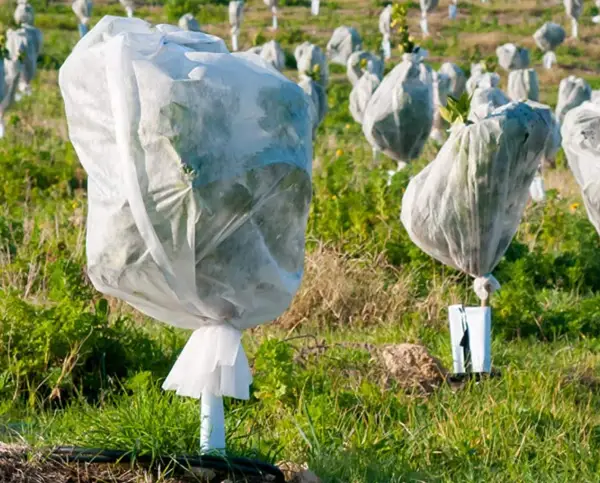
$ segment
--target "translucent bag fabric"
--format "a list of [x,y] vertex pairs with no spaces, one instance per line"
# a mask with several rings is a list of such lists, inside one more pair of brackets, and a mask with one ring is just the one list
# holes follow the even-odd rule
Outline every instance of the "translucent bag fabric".
[[65,103],[70,139],[88,175],[87,265],[90,279],[99,292],[124,300],[148,316],[177,327],[195,330],[162,387],[196,398],[205,390],[217,396],[248,398],[251,374],[241,342],[241,331],[274,319],[287,308],[302,279],[304,251],[304,235],[311,194],[312,140],[308,100],[302,89],[252,54],[229,54],[222,40],[202,33],[183,31],[171,25],[151,26],[142,20],[105,16],[77,45],[59,71],[59,83]]
[[383,78],[384,68],[384,64],[381,58],[376,55],[366,51],[356,51],[351,54],[347,63],[347,76],[353,86],[357,83],[361,76],[367,71],[377,76],[380,80]]
[[[23,25],[16,30],[8,29],[6,36],[6,47],[8,51],[9,62],[20,67],[16,67],[20,72],[19,85],[18,87],[19,91],[28,94],[31,92],[30,84],[34,77],[37,71],[37,61],[42,45],[42,34],[38,29],[30,25]],[[20,54],[24,58],[19,62]]]
[[512,101],[517,101],[528,100],[539,101],[539,87],[538,76],[534,69],[523,69],[510,72],[508,79],[508,95]]
[[508,43],[496,48],[496,54],[498,59],[498,63],[504,70],[509,71],[529,68],[528,67],[530,62],[528,49],[516,46],[515,44]]
[[444,75],[448,77],[450,81],[449,91],[448,94],[458,100],[466,90],[466,85],[467,79],[464,72],[458,65],[449,62],[445,62],[447,63],[442,64],[440,68],[439,73]]
[[184,14],[179,20],[178,25],[180,29],[189,31],[200,32],[201,30],[199,23],[196,19],[191,13]]
[[298,71],[300,75],[307,75],[314,71],[316,66],[318,66],[319,75],[316,81],[318,83],[324,87],[327,87],[329,78],[329,70],[326,56],[320,47],[309,42],[305,42],[296,47],[294,54],[296,61]]
[[589,219],[600,235],[600,105],[590,102],[586,102],[568,112],[564,119],[561,130],[562,136],[562,145],[566,155],[570,169],[581,189],[583,199]]
[[440,143],[444,141],[445,137],[445,133],[448,128],[448,123],[441,117],[440,108],[446,106],[451,82],[449,77],[444,74],[433,71],[433,93],[434,115],[433,125],[430,137]]
[[591,102],[596,103],[600,103],[600,90],[593,90],[592,93],[591,98]]
[[318,127],[324,119],[328,109],[326,92],[322,85],[307,76],[302,76],[298,83],[310,100],[310,112],[313,130],[313,138]]
[[591,89],[588,83],[582,79],[574,76],[570,76],[560,81],[559,85],[558,98],[556,109],[556,117],[561,124],[568,111],[591,99]]
[[563,27],[555,23],[550,22],[546,22],[541,28],[537,30],[533,36],[537,46],[544,52],[554,51],[559,45],[563,43],[566,37],[566,33]]
[[75,0],[72,4],[72,9],[79,21],[80,25],[88,25],[91,17],[92,13],[93,4],[91,0]]
[[363,124],[363,131],[370,145],[399,162],[397,167],[402,168],[409,162],[419,156],[431,132],[433,119],[433,82],[431,68],[422,63],[420,54],[404,54],[403,59],[383,80],[371,98],[364,113]]
[[499,107],[504,105],[510,103],[510,99],[499,89],[495,87],[489,87],[487,88],[477,88],[474,92],[471,99],[470,110],[468,118],[471,122],[477,122],[486,118]]
[[447,265],[458,269],[476,278],[474,286],[477,294],[482,300],[487,299],[491,291],[500,287],[491,274],[505,252],[516,232],[529,195],[529,188],[542,157],[549,136],[553,128],[549,109],[534,103],[512,103],[499,108],[486,118],[471,125],[460,124],[452,127],[450,136],[433,162],[411,180],[402,199],[401,220],[413,242],[432,257]]
[[361,50],[362,46],[362,41],[360,35],[353,27],[342,26],[335,29],[327,45],[326,50],[330,62],[341,65],[346,66],[348,59],[353,52]]
[[480,73],[476,70],[476,74],[471,76],[468,80],[466,84],[466,89],[469,95],[472,95],[477,88],[487,88],[498,87],[500,83],[500,76],[495,73],[486,72]]
[[269,64],[277,70],[282,71],[285,67],[285,53],[277,41],[271,40],[263,45],[251,48],[248,52],[258,55]]
[[429,13],[433,11],[438,6],[439,2],[439,0],[420,0],[420,3],[421,11],[425,13]]
[[34,25],[34,9],[30,4],[26,2],[20,2],[18,3],[14,13],[14,20],[17,25],[27,24],[28,25]]
[[355,121],[361,124],[363,123],[364,113],[369,101],[381,82],[379,77],[369,72],[365,72],[354,86],[349,97],[349,108],[352,116]]
[[566,14],[570,17],[574,19],[579,19],[583,10],[583,0],[562,0],[565,8]]

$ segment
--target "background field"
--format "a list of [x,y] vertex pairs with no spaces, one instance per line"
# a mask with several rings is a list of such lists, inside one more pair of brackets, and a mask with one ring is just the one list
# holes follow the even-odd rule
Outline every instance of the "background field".
[[[377,348],[387,343],[416,342],[423,344],[449,368],[451,363],[446,306],[454,302],[477,303],[468,278],[437,263],[413,246],[398,220],[402,194],[410,177],[432,160],[439,147],[429,144],[420,160],[393,178],[388,187],[386,171],[395,164],[385,158],[373,167],[370,148],[348,110],[349,85],[343,69],[332,67],[328,117],[319,129],[314,153],[314,196],[309,226],[305,281],[290,310],[273,324],[246,333],[244,342],[256,375],[252,398],[247,402],[226,401],[229,444],[233,452],[260,456],[271,461],[305,462],[326,482],[476,481],[503,482],[600,482],[600,242],[587,218],[576,186],[560,152],[556,168],[545,173],[549,201],[527,207],[518,235],[495,273],[503,287],[494,298],[493,363],[503,377],[459,388],[444,385],[430,394],[404,388],[387,376],[377,357]],[[69,142],[57,80],[58,69],[77,40],[76,19],[67,3],[35,2],[38,26],[44,32],[45,44],[33,96],[18,103],[7,117],[7,137],[0,142],[0,441],[27,443],[37,447],[66,444],[128,449],[138,454],[195,452],[198,446],[198,402],[162,392],[159,386],[189,334],[150,321],[115,300],[106,300],[93,290],[85,276],[85,175]],[[432,67],[448,59],[468,68],[478,46],[483,57],[494,53],[496,46],[508,40],[529,47],[541,81],[542,101],[554,107],[559,79],[571,74],[582,76],[595,88],[600,88],[600,27],[591,24],[592,2],[586,2],[578,41],[569,40],[556,51],[560,65],[550,72],[541,70],[541,53],[534,48],[532,33],[548,19],[569,26],[560,1],[461,2],[458,21],[448,22],[446,0],[430,18],[431,37],[421,44],[430,51]],[[320,17],[310,18],[308,1],[290,0],[282,5],[279,32],[269,32],[270,14],[260,1],[247,3],[240,46],[276,37],[288,53],[289,77],[295,78],[293,48],[306,39],[324,46],[336,25],[356,26],[370,50],[378,47],[377,17],[385,2],[361,0],[324,1]],[[226,5],[185,1],[141,6],[135,14],[153,22],[173,21],[189,10],[194,11],[206,32],[227,37]],[[106,14],[123,14],[119,3],[95,2],[93,24]],[[10,25],[14,4],[0,6],[0,23]],[[413,1],[409,21],[416,36],[419,13]],[[399,55],[386,64],[391,70]]]

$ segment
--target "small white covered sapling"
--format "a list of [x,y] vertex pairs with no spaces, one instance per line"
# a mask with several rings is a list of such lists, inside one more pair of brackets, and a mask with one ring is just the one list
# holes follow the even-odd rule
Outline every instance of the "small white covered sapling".
[[382,40],[381,49],[385,60],[391,58],[391,27],[392,5],[388,4],[381,13],[379,17],[379,30],[382,36]]
[[566,37],[566,33],[562,26],[551,22],[547,22],[534,33],[533,37],[538,47],[545,53],[543,59],[543,64],[546,69],[550,69],[555,62],[556,64],[556,56],[554,51],[559,45],[563,43]]
[[349,97],[349,109],[354,120],[360,124],[363,124],[364,113],[369,101],[374,93],[381,83],[381,79],[377,76],[367,71],[365,72],[354,86]]
[[314,78],[307,75],[301,75],[300,79],[298,83],[310,100],[310,114],[312,122],[313,132],[313,139],[317,129],[323,120],[328,110],[327,95],[324,87],[318,83],[318,71],[313,74]]
[[458,10],[458,5],[457,7],[458,0],[451,0],[451,2],[449,5],[449,19],[451,20],[455,20],[457,16]]
[[[305,42],[296,47],[294,54],[298,71],[301,77],[303,75],[311,77],[318,83],[325,88],[327,87],[329,78],[329,69],[326,56],[320,47],[309,42]],[[313,75],[318,70],[318,76]]]
[[[516,232],[528,199],[529,188],[554,128],[550,109],[537,103],[510,103],[497,109],[489,116],[474,123],[466,121],[464,112],[459,115],[451,129],[450,136],[434,160],[410,181],[402,200],[401,220],[412,241],[425,252],[444,264],[455,268],[475,278],[473,287],[482,307],[466,307],[459,305],[449,307],[449,315],[455,373],[469,370],[464,349],[470,349],[472,372],[491,372],[490,338],[491,322],[490,296],[500,285],[491,273],[500,261]],[[468,339],[468,347],[463,346]]]
[[15,62],[10,59],[8,50],[6,48],[6,37],[0,34],[0,79],[3,79],[0,83],[0,138],[4,138],[5,130],[4,118],[5,114],[12,104],[15,98],[16,93],[21,72],[21,64],[19,60]]
[[75,0],[72,4],[72,9],[79,21],[78,28],[79,33],[81,38],[88,32],[89,28],[89,23],[92,13],[93,4],[91,0]]
[[508,95],[512,101],[522,101],[526,100],[539,101],[539,87],[538,76],[534,69],[522,69],[520,70],[515,70],[509,73],[508,82]]
[[278,27],[278,20],[277,16],[278,0],[263,0],[264,4],[269,8],[272,14],[272,29],[277,31]]
[[10,71],[15,72],[20,72],[18,86],[18,93],[14,96],[18,101],[21,95],[31,95],[32,91],[30,85],[36,74],[37,70],[37,60],[41,49],[43,37],[40,30],[28,24],[22,24],[17,30],[9,29],[6,34],[6,46],[8,53],[8,58],[5,62],[8,66]]
[[573,76],[569,76],[569,77],[562,79],[559,85],[558,96],[558,100],[556,108],[556,117],[558,122],[562,124],[564,118],[568,111],[591,99],[591,88],[587,82],[584,79]]
[[263,45],[252,47],[248,52],[258,55],[270,65],[279,71],[282,71],[285,67],[285,54],[279,43],[275,40],[271,40]]
[[500,77],[497,73],[493,72],[482,72],[476,71],[476,73],[471,75],[466,84],[466,89],[468,94],[472,95],[477,88],[483,88],[498,87],[500,83]]
[[306,225],[311,195],[312,128],[308,101],[303,90],[253,54],[229,54],[222,39],[198,32],[184,31],[170,25],[152,26],[141,20],[105,16],[76,46],[59,71],[59,84],[65,103],[70,140],[88,175],[87,272],[98,291],[121,299],[147,315],[168,324],[194,331],[162,386],[183,396],[202,398],[202,450],[224,450],[222,395],[247,400],[252,376],[241,341],[243,330],[261,325],[279,316],[288,306],[302,279]]
[[525,69],[529,67],[529,53],[528,49],[517,46],[512,43],[508,43],[496,48],[496,54],[498,59],[498,63],[504,70],[509,72],[513,70]]
[[495,87],[480,87],[475,90],[471,97],[470,108],[468,116],[468,120],[472,122],[477,122],[486,118],[499,107],[509,103],[510,99],[505,95],[503,91]]
[[358,32],[353,27],[341,26],[334,30],[333,34],[326,47],[327,56],[332,63],[347,66],[348,59],[352,53],[362,49],[362,41]]
[[34,25],[34,10],[32,6],[25,0],[20,0],[18,3],[14,13],[14,20],[17,25],[27,24],[28,25]]
[[578,38],[578,20],[580,17],[583,10],[583,0],[563,0],[563,2],[567,16],[571,17],[572,29],[571,34],[572,38]]
[[429,36],[428,22],[427,18],[428,14],[432,12],[439,4],[439,0],[420,0],[421,16],[420,25],[422,32],[424,36]]
[[440,109],[447,106],[449,93],[451,82],[449,77],[442,73],[433,71],[433,93],[434,115],[433,125],[430,137],[440,144],[445,140],[445,133],[448,127],[446,120],[442,116]]
[[179,19],[178,26],[183,30],[199,32],[201,31],[200,25],[194,16],[190,13],[186,13]]
[[228,7],[229,20],[231,28],[232,50],[233,52],[237,52],[239,48],[238,42],[241,25],[243,20],[244,6],[244,2],[241,0],[231,0]]
[[447,94],[457,99],[460,98],[466,89],[467,78],[463,70],[457,65],[451,62],[447,62],[442,64],[438,72],[448,77],[450,81],[449,92]]
[[356,51],[351,54],[347,63],[347,75],[349,80],[352,85],[356,84],[362,75],[366,72],[376,75],[380,80],[383,78],[384,68],[384,64],[381,58],[374,54],[366,51]]
[[119,1],[125,10],[128,18],[132,18],[134,15],[135,4],[133,0],[119,0]]

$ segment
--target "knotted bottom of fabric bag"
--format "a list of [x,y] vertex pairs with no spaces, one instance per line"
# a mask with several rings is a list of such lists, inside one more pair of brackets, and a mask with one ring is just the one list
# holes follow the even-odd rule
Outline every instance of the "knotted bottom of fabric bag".
[[245,400],[249,399],[249,387],[252,381],[252,377],[247,357],[241,343],[242,332],[228,324],[201,327],[194,331],[174,365],[162,387],[166,390],[174,390],[178,395],[191,397],[199,399],[205,390],[217,396],[226,396]]

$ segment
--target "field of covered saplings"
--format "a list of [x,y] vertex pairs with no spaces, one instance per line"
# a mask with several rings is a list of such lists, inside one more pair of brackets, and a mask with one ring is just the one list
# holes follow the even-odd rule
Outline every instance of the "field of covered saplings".
[[[600,482],[600,13],[593,0],[450,0],[388,3],[380,0],[3,0],[0,7],[4,69],[0,92],[0,482]],[[66,446],[102,455],[75,458]]]

